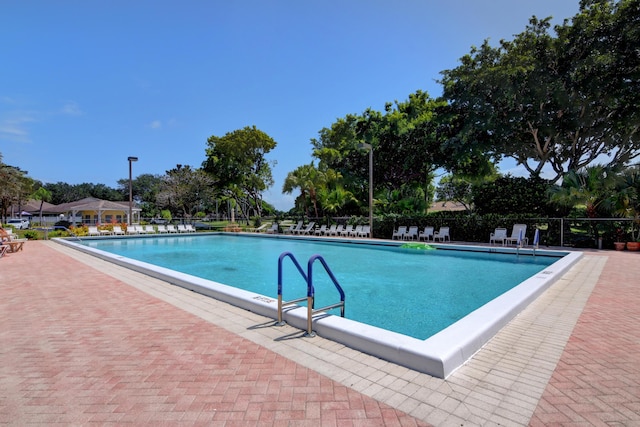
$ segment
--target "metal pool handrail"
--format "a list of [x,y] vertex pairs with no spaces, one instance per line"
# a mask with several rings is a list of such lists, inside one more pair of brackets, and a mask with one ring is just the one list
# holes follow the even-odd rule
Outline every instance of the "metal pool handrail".
[[313,263],[317,260],[321,262],[325,270],[333,282],[340,295],[340,302],[323,307],[315,310],[312,305],[308,306],[307,335],[312,337],[316,335],[312,330],[312,315],[315,313],[329,310],[335,308],[341,307],[341,317],[344,317],[345,307],[345,295],[343,290],[326,262],[322,256],[315,254],[308,261],[308,296],[311,295],[313,301],[315,293],[313,285],[313,275],[312,273]]
[[[278,318],[276,325],[280,326],[284,325],[283,316],[283,307],[307,300],[308,319],[307,320],[307,335],[312,337],[316,335],[312,330],[312,317],[314,313],[325,311],[335,308],[341,307],[341,317],[344,317],[345,305],[345,295],[343,290],[322,256],[318,255],[311,256],[307,265],[307,273],[305,273],[295,257],[291,252],[284,252],[279,256],[278,263]],[[319,309],[314,309],[314,304],[315,290],[313,286],[313,265],[316,260],[320,261],[339,292],[340,296],[340,302],[323,307]],[[282,299],[282,289],[283,285],[282,274],[282,263],[285,258],[290,258],[307,284],[307,296],[284,302]]]
[[[309,281],[307,276],[298,262],[294,255],[290,252],[284,252],[279,256],[278,263],[278,288],[277,292],[278,296],[278,319],[276,325],[283,326],[285,322],[283,320],[283,307],[304,301],[306,298],[308,301],[308,296],[303,297],[288,301],[283,302],[282,297],[282,289],[283,285],[282,274],[282,263],[285,258],[290,258],[304,279],[307,284],[307,289],[308,287]],[[313,300],[310,302],[313,303]],[[308,294],[308,288],[307,291]]]

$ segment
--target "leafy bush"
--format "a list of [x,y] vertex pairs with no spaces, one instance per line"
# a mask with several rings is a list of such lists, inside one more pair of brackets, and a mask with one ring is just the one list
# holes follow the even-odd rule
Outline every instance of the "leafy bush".
[[552,186],[548,181],[540,179],[528,179],[520,177],[505,176],[497,179],[493,182],[485,183],[472,187],[474,211],[481,215],[491,213],[501,215],[525,214],[543,216],[557,216],[561,215],[557,208],[549,203],[548,189]]
[[28,230],[23,233],[23,237],[32,240],[37,240],[39,236],[39,234],[37,231],[33,230]]

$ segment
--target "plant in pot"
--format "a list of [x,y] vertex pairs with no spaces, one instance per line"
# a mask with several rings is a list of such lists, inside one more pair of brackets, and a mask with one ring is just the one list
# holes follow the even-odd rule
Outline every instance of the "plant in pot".
[[623,217],[630,218],[630,240],[627,244],[627,249],[634,251],[638,251],[640,240],[640,165],[634,165],[625,169],[619,174],[613,202],[615,207],[615,212],[618,216]]
[[627,249],[631,251],[636,251],[640,250],[640,220],[637,216],[632,222],[631,229],[631,241],[627,242]]
[[621,228],[617,228],[616,231],[616,240],[614,243],[614,248],[619,251],[624,250],[626,243],[627,242],[623,241],[624,237],[624,232]]

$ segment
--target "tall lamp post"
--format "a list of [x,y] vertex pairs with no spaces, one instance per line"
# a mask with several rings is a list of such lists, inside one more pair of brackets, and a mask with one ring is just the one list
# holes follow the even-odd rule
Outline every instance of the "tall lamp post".
[[133,221],[133,216],[132,212],[133,210],[132,177],[132,162],[138,161],[138,159],[139,158],[130,156],[129,158],[128,156],[129,168],[129,215],[128,224],[131,224]]
[[370,234],[370,238],[373,238],[374,234],[373,233],[373,148],[371,144],[365,143],[358,144],[358,148],[366,150],[369,152],[369,218]]

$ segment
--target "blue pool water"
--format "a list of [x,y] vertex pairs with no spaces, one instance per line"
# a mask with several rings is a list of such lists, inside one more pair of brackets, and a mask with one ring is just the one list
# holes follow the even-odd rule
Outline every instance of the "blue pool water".
[[[357,321],[421,339],[426,339],[555,262],[559,258],[522,256],[481,252],[466,252],[447,250],[428,251],[375,245],[335,243],[317,241],[230,235],[213,235],[209,236],[175,236],[150,238],[85,240],[84,245],[211,280],[277,299],[277,261],[281,253],[291,251],[306,272],[307,260],[317,253],[324,258],[346,293],[346,317]],[[339,298],[336,289],[318,261],[314,265],[314,285],[316,289],[316,308],[337,302]],[[283,300],[295,299],[306,295],[306,284],[291,261],[287,257],[283,264]]]

